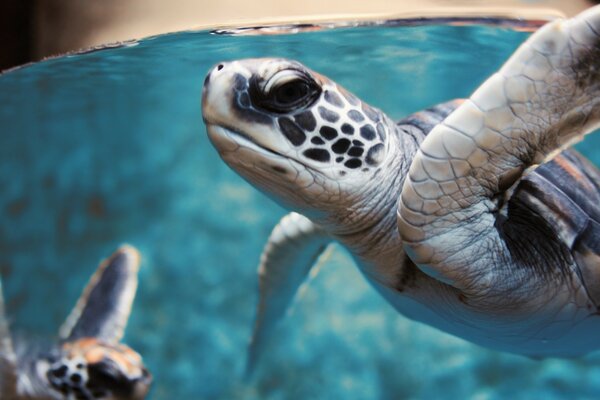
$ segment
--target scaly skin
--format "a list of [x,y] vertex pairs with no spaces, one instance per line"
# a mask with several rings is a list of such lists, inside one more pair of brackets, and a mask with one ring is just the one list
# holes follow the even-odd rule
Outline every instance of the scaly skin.
[[[582,279],[582,268],[592,275],[600,267],[589,252],[599,251],[592,240],[600,231],[588,230],[585,236],[586,256],[566,241],[555,223],[577,218],[593,222],[583,206],[591,197],[580,196],[562,220],[548,210],[558,197],[528,194],[540,179],[535,171],[525,174],[524,170],[598,125],[598,84],[600,7],[570,21],[553,23],[531,37],[507,64],[463,104],[455,103],[411,117],[416,123],[395,124],[380,111],[365,104],[328,79],[293,61],[278,59],[252,59],[219,64],[207,75],[201,103],[209,137],[225,161],[248,181],[286,207],[302,214],[349,249],[367,278],[396,309],[407,316],[482,345],[511,352],[535,356],[574,356],[599,348],[600,317]],[[433,115],[447,117],[442,110],[459,107],[423,140]],[[591,166],[580,172],[600,183],[600,174]],[[555,182],[541,183],[541,190],[556,193]],[[339,144],[342,139],[354,143],[364,151]],[[545,170],[559,167],[549,162]]]
[[[481,259],[491,246],[507,253],[493,227],[494,214],[498,209],[497,195],[521,177],[522,171],[544,160],[600,126],[600,13],[597,7],[572,20],[556,21],[545,26],[516,52],[499,72],[491,77],[463,104],[450,117],[434,128],[422,145],[410,169],[409,178],[403,187],[398,221],[404,244],[411,250],[411,256],[427,273],[464,290],[479,292],[485,287],[502,286],[484,265],[466,265],[453,258],[458,249],[471,248],[473,261]],[[489,243],[472,246],[468,237],[464,241],[457,237],[457,226],[467,225],[467,221],[478,221],[470,225],[471,235],[479,235]],[[446,244],[438,245],[442,239]]]

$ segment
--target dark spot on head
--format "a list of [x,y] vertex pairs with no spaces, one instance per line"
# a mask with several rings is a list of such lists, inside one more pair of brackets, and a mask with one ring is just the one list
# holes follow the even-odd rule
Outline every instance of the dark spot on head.
[[368,172],[369,170],[369,168],[364,168],[363,167],[362,172]]
[[288,173],[287,172],[287,170],[279,166],[271,166],[271,169],[276,172],[284,174]]
[[78,363],[76,366],[77,369],[83,369],[84,367],[85,366],[81,363]]
[[362,142],[359,140],[355,140],[357,139],[353,140],[352,139],[352,144],[356,146],[364,146],[363,142]]
[[303,155],[307,157],[316,161],[322,162],[326,162],[330,160],[330,154],[327,150],[315,148],[309,148],[303,152]]
[[362,161],[361,160],[356,158],[352,158],[344,163],[345,166],[349,168],[354,169],[358,168],[362,165]]
[[338,90],[348,102],[350,104],[354,106],[357,106],[359,103],[358,99],[344,88],[338,86]]
[[234,79],[233,88],[238,91],[241,91],[246,89],[248,85],[248,81],[247,80],[243,75],[239,74],[235,74]]
[[249,108],[250,106],[250,100],[249,95],[245,92],[240,92],[238,96],[238,103],[241,107],[245,108]]
[[285,137],[290,141],[293,145],[298,146],[304,143],[306,139],[306,135],[292,120],[286,117],[280,117],[278,120],[280,128]]
[[342,176],[346,175],[346,172],[344,171],[339,171],[339,175]]
[[383,153],[384,149],[384,145],[382,144],[376,144],[375,146],[371,147],[368,151],[366,158],[366,160],[367,164],[371,165],[375,165],[379,164],[382,160]]
[[386,139],[386,134],[384,126],[380,121],[377,125],[377,133],[381,141],[385,141]]
[[76,373],[75,373],[70,376],[70,380],[74,383],[80,383],[82,380],[82,376],[80,374]]
[[378,113],[372,108],[364,103],[363,104],[362,102],[361,107],[363,111],[367,116],[370,119],[374,122],[378,122],[380,118]]
[[324,140],[320,137],[316,136],[311,138],[311,143],[318,145],[322,145],[325,144]]
[[341,131],[345,134],[346,134],[350,135],[354,133],[354,127],[351,125],[347,123],[344,123],[341,127]]
[[313,131],[316,127],[316,120],[312,112],[310,111],[305,111],[301,113],[294,116],[294,119],[297,124],[303,129],[308,132],[309,131]]
[[218,72],[219,71],[223,69],[223,64],[219,64],[217,67]]
[[371,140],[375,139],[376,135],[374,128],[370,125],[365,125],[360,128],[360,133],[363,138],[369,140]]
[[337,137],[337,133],[336,129],[333,128],[328,126],[322,126],[319,131],[320,133],[325,139],[330,140],[335,139],[333,138]]
[[338,163],[339,163],[343,161],[344,159],[344,157],[338,157],[334,160]]
[[356,122],[360,122],[364,120],[365,119],[363,115],[363,114],[356,110],[350,110],[347,114],[349,118]]
[[338,94],[327,89],[324,93],[324,97],[327,102],[335,106],[339,107],[343,107],[343,103],[342,100]]
[[67,371],[68,371],[68,367],[65,365],[61,365],[60,367],[51,370],[51,374],[56,377],[60,378],[65,376]]
[[332,149],[335,153],[339,154],[342,154],[346,152],[350,146],[350,140],[349,140],[345,138],[342,138],[338,140],[332,145]]
[[234,108],[233,106],[232,109],[238,119],[245,122],[253,123],[257,123],[267,125],[273,125],[273,117],[261,111],[259,111],[252,107],[242,108],[234,104]]
[[325,108],[326,107],[318,106],[319,114],[320,114],[322,118],[329,122],[336,123],[339,119],[339,114],[335,112]]
[[364,152],[364,148],[358,147],[351,147],[348,152],[348,155],[351,156],[356,157],[360,157],[363,153]]

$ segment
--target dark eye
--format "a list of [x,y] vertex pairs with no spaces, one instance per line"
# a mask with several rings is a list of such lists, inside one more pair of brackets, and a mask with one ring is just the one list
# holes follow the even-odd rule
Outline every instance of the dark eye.
[[311,105],[321,95],[321,88],[309,75],[296,71],[285,70],[278,73],[285,76],[279,76],[271,79],[274,81],[271,86],[266,92],[261,89],[257,81],[251,81],[248,93],[250,96],[251,102],[256,108],[280,114],[288,113],[298,111]]
[[294,80],[283,85],[277,88],[273,94],[275,102],[280,105],[292,105],[297,102],[300,102],[304,97],[308,95],[309,91],[309,87],[307,83],[301,80]]

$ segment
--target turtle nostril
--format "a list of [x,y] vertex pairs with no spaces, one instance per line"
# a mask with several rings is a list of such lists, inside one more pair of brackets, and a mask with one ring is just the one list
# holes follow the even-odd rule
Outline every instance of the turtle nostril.
[[217,67],[218,72],[219,71],[223,69],[223,64],[219,64]]

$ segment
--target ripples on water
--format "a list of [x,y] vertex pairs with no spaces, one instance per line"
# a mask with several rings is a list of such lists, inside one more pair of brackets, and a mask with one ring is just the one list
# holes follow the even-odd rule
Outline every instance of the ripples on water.
[[[124,241],[138,246],[144,255],[139,292],[125,340],[142,353],[155,376],[153,399],[233,398],[256,399],[471,398],[476,399],[593,397],[600,392],[600,358],[597,354],[577,361],[535,361],[483,349],[398,316],[363,280],[345,252],[338,247],[278,332],[252,381],[242,380],[246,344],[252,327],[257,284],[255,271],[261,248],[273,225],[285,212],[239,178],[222,163],[206,137],[198,103],[204,74],[220,60],[273,56],[294,58],[330,77],[396,119],[433,104],[469,94],[506,59],[529,34],[504,28],[477,26],[435,26],[342,28],[290,35],[262,36],[211,35],[207,32],[185,32],[147,39],[127,46],[48,60],[0,76],[0,270],[4,278],[14,328],[51,335],[70,309],[98,260]],[[600,134],[589,138],[581,149],[600,165]]]

